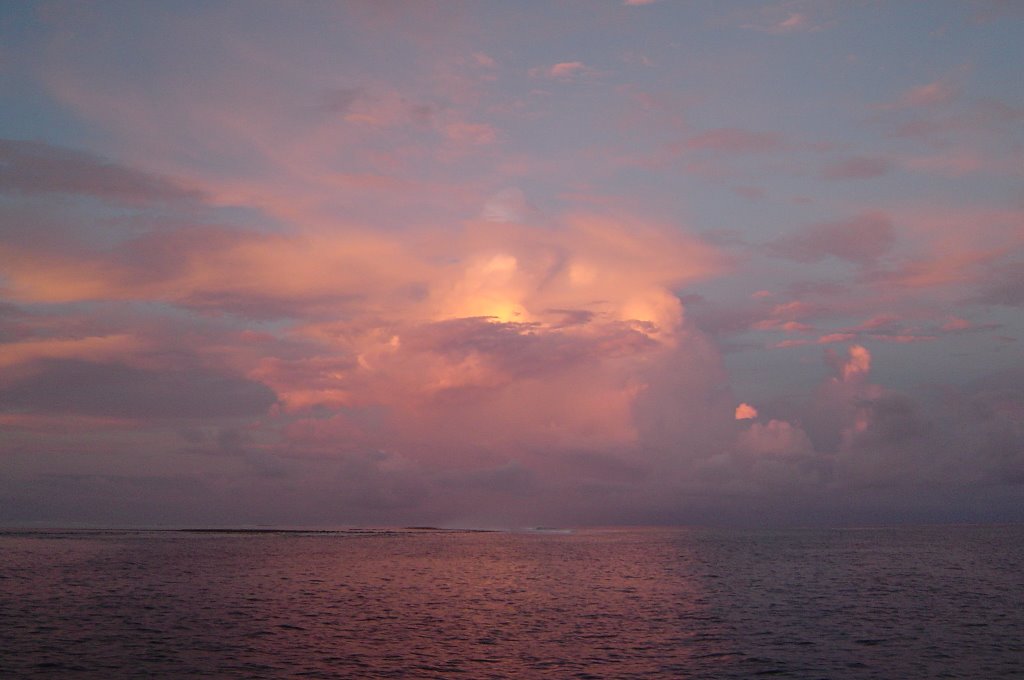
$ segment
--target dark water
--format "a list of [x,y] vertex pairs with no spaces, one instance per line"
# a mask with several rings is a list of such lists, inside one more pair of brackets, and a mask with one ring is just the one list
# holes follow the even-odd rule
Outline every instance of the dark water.
[[706,678],[979,678],[1024,677],[1024,527],[947,527],[939,528],[757,532],[702,530],[583,531],[571,534],[392,532],[367,533],[9,532],[0,533],[0,677],[233,677]]

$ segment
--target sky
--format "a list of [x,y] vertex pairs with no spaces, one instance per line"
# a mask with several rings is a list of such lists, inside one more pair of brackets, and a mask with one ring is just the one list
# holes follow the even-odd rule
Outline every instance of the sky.
[[1024,520],[1024,4],[1010,1],[664,0],[245,2],[136,2],[4,2],[0,22],[0,524],[524,527],[640,524],[837,525]]

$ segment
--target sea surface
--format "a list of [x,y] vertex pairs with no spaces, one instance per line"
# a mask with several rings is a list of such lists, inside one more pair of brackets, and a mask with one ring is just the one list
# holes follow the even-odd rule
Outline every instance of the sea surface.
[[129,531],[0,531],[0,678],[121,677],[508,678],[1024,678],[1024,526],[975,526],[878,529],[759,531],[696,529],[587,530],[568,532],[460,532],[417,530],[310,532]]

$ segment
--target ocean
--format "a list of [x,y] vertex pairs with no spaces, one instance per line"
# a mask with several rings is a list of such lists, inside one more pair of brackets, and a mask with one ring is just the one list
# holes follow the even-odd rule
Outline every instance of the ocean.
[[1024,678],[1024,526],[955,526],[820,530],[628,529],[514,532],[403,530],[353,530],[330,532],[112,531],[0,531],[0,678],[109,678],[202,676],[224,678],[757,678]]

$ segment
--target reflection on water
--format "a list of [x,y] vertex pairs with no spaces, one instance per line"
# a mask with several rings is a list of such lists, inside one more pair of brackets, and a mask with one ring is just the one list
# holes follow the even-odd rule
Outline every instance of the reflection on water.
[[1,677],[204,675],[224,677],[530,677],[874,677],[1021,677],[1024,673],[1024,575],[1024,529],[1017,527],[767,532],[696,530],[630,530],[524,534],[404,531],[335,533],[9,532],[0,535],[0,673]]

